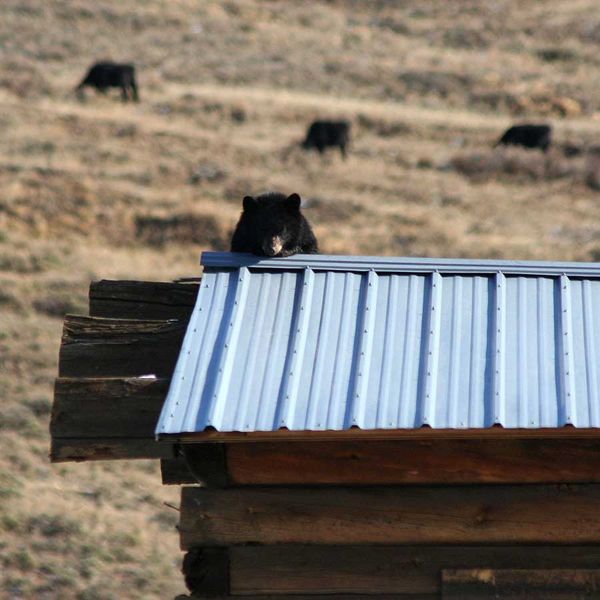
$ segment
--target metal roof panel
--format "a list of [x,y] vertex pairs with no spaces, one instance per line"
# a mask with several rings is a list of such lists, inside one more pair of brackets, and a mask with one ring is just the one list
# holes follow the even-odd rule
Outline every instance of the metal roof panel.
[[554,428],[569,424],[583,428],[600,426],[600,265],[535,263],[417,259],[375,259],[371,257],[321,257],[305,256],[249,262],[247,255],[215,253],[204,257],[205,272],[157,430],[157,435],[201,431],[211,426],[219,431],[344,430],[354,426],[364,429],[413,429],[425,425],[441,429],[486,428],[498,423],[507,428]]

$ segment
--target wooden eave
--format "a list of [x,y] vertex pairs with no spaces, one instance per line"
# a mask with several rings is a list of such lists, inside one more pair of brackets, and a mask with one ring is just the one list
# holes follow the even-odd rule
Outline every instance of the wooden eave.
[[394,440],[426,440],[430,441],[452,439],[472,440],[535,439],[543,439],[549,442],[558,439],[600,439],[600,428],[577,428],[573,427],[528,429],[522,428],[506,428],[498,426],[485,429],[437,429],[429,427],[423,427],[415,429],[382,429],[364,430],[357,428],[339,431],[328,430],[312,431],[307,430],[293,431],[282,429],[273,431],[233,432],[220,432],[213,429],[197,432],[163,435],[159,436],[159,441],[185,443],[238,443],[298,441],[324,441],[337,442],[341,441]]
[[498,483],[600,482],[600,430],[565,427],[558,429],[506,429],[502,428],[443,430],[426,427],[412,430],[368,430],[327,431],[219,432],[214,430],[156,438],[154,432],[198,289],[198,283],[135,282],[101,281],[90,286],[90,316],[66,316],[51,421],[51,458],[54,462],[148,458],[161,459],[164,483],[194,483],[205,480],[217,481],[219,485],[291,484]]

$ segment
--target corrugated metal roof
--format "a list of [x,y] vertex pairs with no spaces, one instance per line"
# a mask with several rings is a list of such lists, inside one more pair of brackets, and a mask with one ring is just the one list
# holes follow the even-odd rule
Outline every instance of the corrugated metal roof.
[[157,435],[204,431],[209,426],[219,431],[342,430],[357,426],[362,429],[465,428],[486,428],[498,423],[507,428],[554,428],[569,424],[583,428],[600,427],[600,264],[416,259],[298,255],[284,259],[258,259],[245,254],[207,253],[202,256],[205,269],[197,301],[157,429]]

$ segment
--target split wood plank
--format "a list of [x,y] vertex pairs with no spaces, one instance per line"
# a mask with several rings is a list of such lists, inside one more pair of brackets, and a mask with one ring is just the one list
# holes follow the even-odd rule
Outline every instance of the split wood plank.
[[167,459],[175,456],[173,444],[158,442],[149,438],[91,438],[52,438],[50,456],[52,462],[58,462],[129,459]]
[[166,378],[158,379],[136,378],[58,378],[55,383],[55,390],[50,427],[52,437],[72,438],[99,437],[140,438],[154,439],[154,432],[168,389],[170,380]]
[[90,316],[110,318],[149,319],[158,319],[162,320],[177,319],[187,323],[194,307],[199,287],[197,283],[131,281],[109,280],[100,280],[91,283],[89,291],[89,306]]
[[63,336],[59,359],[59,377],[123,377],[153,374],[157,377],[170,377],[173,372],[186,329],[186,324],[176,320],[163,321],[147,320],[113,319],[92,317],[66,316],[64,324]]
[[351,484],[355,485],[445,483],[507,483],[600,482],[600,439],[537,439],[388,440],[317,442],[308,443],[296,442],[233,444],[227,446],[228,469],[231,482],[236,485],[307,484]]
[[174,458],[174,447],[172,443],[155,441],[154,430],[168,389],[169,379],[123,378],[110,379],[94,378],[58,378],[55,385],[55,394],[50,425],[52,439],[51,458],[52,462],[146,458]]
[[298,488],[275,487],[269,488],[206,489],[194,487],[183,487],[180,518],[180,544],[185,550],[195,546],[222,546],[253,543],[266,544],[290,543],[339,544],[560,544],[600,543],[600,517],[597,510],[600,500],[600,484],[567,486],[547,485],[448,486],[346,487]]
[[478,569],[442,570],[442,600],[495,600],[499,599],[524,600],[536,600],[542,598],[546,600],[586,600],[591,598],[600,599],[600,569],[486,569]]
[[472,569],[476,568],[515,569],[525,567],[531,569],[595,569],[600,563],[600,546],[340,546],[306,546],[281,545],[277,546],[242,546],[229,548],[230,593],[236,595],[257,594],[416,594],[440,594],[440,572],[445,569]]
[[[575,483],[600,482],[600,439],[511,439],[411,440],[366,440],[326,442],[251,442],[225,445],[227,453],[227,471],[230,485],[379,485],[402,484],[509,483]],[[173,461],[163,465],[163,484],[184,484],[197,482],[185,466]],[[191,452],[214,444],[184,444]],[[202,465],[198,465],[196,472],[202,472]]]

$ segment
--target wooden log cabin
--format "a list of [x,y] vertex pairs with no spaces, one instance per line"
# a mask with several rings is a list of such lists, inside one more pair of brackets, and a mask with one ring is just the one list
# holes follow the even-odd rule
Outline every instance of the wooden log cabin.
[[161,461],[163,484],[182,486],[179,530],[185,579],[193,597],[315,600],[319,598],[434,600],[502,598],[600,598],[600,264],[305,256],[263,260],[240,254],[204,253],[202,280],[184,283],[101,281],[90,286],[90,316],[66,317],[51,425],[53,461],[155,458]]

